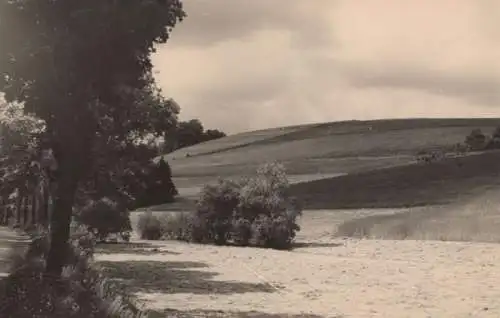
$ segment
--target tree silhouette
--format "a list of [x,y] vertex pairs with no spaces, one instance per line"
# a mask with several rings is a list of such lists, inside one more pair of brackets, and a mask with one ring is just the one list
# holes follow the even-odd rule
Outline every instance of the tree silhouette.
[[0,5],[0,91],[4,93],[6,101],[22,103],[24,112],[43,120],[46,126],[45,136],[58,164],[53,216],[51,220],[51,244],[46,270],[48,274],[59,276],[63,267],[69,236],[69,229],[76,193],[80,182],[89,176],[98,160],[94,157],[100,147],[120,147],[147,134],[160,135],[174,122],[176,110],[170,101],[165,99],[154,83],[150,56],[155,50],[155,45],[166,42],[172,29],[185,15],[180,0],[153,0],[131,1],[99,0],[19,0],[15,1],[1,0]]

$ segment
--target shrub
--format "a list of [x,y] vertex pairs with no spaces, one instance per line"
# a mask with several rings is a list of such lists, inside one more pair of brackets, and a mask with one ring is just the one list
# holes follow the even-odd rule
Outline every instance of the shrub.
[[184,213],[180,212],[180,213],[171,214],[167,214],[160,217],[161,234],[163,239],[170,239],[179,240],[190,241],[192,237],[192,225],[193,227],[192,215],[188,213]]
[[31,233],[32,241],[27,250],[13,249],[10,257],[12,264],[11,274],[3,281],[0,287],[0,298],[2,302],[0,306],[0,316],[16,318],[41,317],[65,317],[88,318],[123,317],[147,317],[145,313],[136,308],[129,297],[107,281],[92,264],[93,248],[95,244],[95,239],[92,233],[87,232],[85,228],[80,226],[72,229],[71,239],[68,256],[62,275],[58,279],[47,277],[43,273],[50,244],[47,232],[39,228]]
[[91,200],[77,213],[76,220],[80,223],[86,226],[88,230],[94,234],[99,241],[104,241],[111,234],[120,234],[122,238],[127,241],[130,236],[131,227],[128,210],[121,207],[117,202],[110,199],[110,198],[105,197],[98,200]]
[[160,240],[163,234],[162,226],[160,218],[155,215],[150,211],[147,211],[139,217],[138,224],[138,231],[140,235],[141,239],[154,240]]
[[482,129],[475,129],[471,131],[471,133],[466,137],[465,142],[465,144],[472,150],[484,150],[488,142],[488,138],[487,137],[481,130]]
[[179,213],[167,214],[159,216],[153,214],[149,210],[139,217],[138,228],[141,238],[149,240],[169,239],[191,241],[193,237],[192,232],[193,224],[193,215],[189,213]]
[[287,195],[289,184],[283,165],[274,163],[265,165],[259,168],[255,177],[244,179],[238,182],[229,180],[220,180],[216,183],[204,187],[193,218],[192,235],[196,236],[195,241],[204,241],[219,244],[249,245],[282,249],[290,247],[296,233],[300,229],[296,222],[301,210],[294,200]]
[[216,183],[204,186],[201,192],[201,196],[197,204],[197,209],[194,217],[197,221],[196,228],[197,234],[201,239],[197,241],[203,241],[214,242],[218,244],[226,244],[231,230],[233,216],[234,212],[238,205],[240,200],[240,192],[242,183],[236,182],[232,180],[219,179]]
[[141,174],[140,174],[135,182],[139,181],[142,187],[136,187],[132,194],[136,199],[136,208],[163,204],[173,202],[178,192],[175,185],[172,180],[172,174],[170,166],[162,157],[157,164],[152,164]]

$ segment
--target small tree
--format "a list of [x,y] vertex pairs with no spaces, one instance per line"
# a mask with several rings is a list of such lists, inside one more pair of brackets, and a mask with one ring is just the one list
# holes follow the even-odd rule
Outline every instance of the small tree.
[[466,138],[465,140],[465,144],[472,150],[481,150],[485,148],[487,140],[487,138],[481,129],[475,129],[471,131],[471,132]]
[[138,197],[137,207],[143,207],[168,203],[173,201],[178,192],[172,180],[172,174],[170,166],[162,157],[157,164],[152,164],[151,168],[148,170],[148,174],[144,176],[145,182],[144,187]]

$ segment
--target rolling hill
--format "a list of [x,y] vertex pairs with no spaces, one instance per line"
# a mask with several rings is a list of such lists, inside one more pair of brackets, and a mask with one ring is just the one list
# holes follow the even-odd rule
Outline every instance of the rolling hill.
[[[392,120],[350,121],[305,125],[246,132],[182,149],[164,156],[171,165],[175,182],[183,196],[191,197],[197,193],[202,185],[221,177],[236,177],[251,174],[262,162],[279,161],[284,164],[292,180],[298,183],[293,189],[294,194],[305,199],[306,207],[322,208],[384,206],[409,206],[422,204],[426,202],[439,203],[449,200],[459,192],[458,188],[484,185],[489,185],[496,181],[487,167],[496,164],[499,155],[493,152],[469,159],[459,158],[450,158],[438,163],[424,166],[414,164],[416,153],[423,150],[435,150],[452,151],[455,144],[463,141],[473,128],[480,128],[487,134],[500,124],[500,119],[394,119]],[[443,194],[443,198],[436,198],[436,191]]]

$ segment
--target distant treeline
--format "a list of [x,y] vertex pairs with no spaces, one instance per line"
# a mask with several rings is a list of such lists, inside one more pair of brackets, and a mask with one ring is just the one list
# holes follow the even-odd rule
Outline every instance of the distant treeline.
[[199,143],[221,138],[226,136],[225,132],[215,129],[207,129],[206,131],[199,119],[193,119],[188,121],[181,121],[170,131],[165,134],[165,140],[161,147],[161,153],[168,153],[176,150],[182,148],[194,145]]

